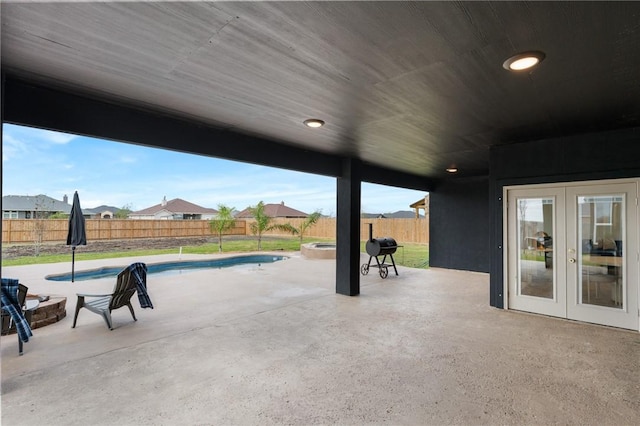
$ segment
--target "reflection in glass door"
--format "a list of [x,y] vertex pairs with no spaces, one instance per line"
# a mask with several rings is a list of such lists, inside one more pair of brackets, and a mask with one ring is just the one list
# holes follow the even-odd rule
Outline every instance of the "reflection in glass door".
[[613,195],[601,196],[577,196],[578,212],[578,233],[581,243],[578,249],[577,261],[580,273],[578,274],[580,303],[602,306],[618,309],[622,309],[624,265],[625,225],[624,221],[625,199],[624,195]]
[[522,198],[517,201],[518,238],[519,268],[520,270],[518,284],[520,295],[531,296],[554,299],[554,281],[553,268],[554,264],[553,249],[553,212],[554,202],[553,198]]

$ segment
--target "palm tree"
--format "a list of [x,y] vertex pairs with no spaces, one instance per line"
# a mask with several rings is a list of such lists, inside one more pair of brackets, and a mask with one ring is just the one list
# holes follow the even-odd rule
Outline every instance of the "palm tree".
[[287,232],[291,232],[291,225],[287,224],[271,224],[272,218],[265,213],[263,200],[261,201],[254,207],[249,207],[249,211],[255,221],[249,225],[252,234],[257,236],[258,240],[258,251],[262,249],[261,245],[262,233],[276,229]]
[[257,236],[258,240],[258,246],[257,248],[260,252],[261,248],[261,242],[262,234],[270,229],[270,223],[272,218],[265,214],[263,201],[260,201],[257,205],[253,207],[249,207],[249,211],[256,222],[250,223],[250,229],[252,234]]
[[211,230],[217,234],[219,242],[219,252],[222,252],[222,239],[225,232],[229,230],[235,226],[235,220],[232,213],[234,211],[234,207],[229,207],[219,203],[218,208],[218,215],[216,219],[210,221]]
[[321,216],[321,211],[317,210],[307,217],[297,228],[290,224],[286,224],[282,225],[282,229],[293,234],[294,235],[298,235],[300,240],[300,245],[302,245],[303,237],[307,229],[316,224]]

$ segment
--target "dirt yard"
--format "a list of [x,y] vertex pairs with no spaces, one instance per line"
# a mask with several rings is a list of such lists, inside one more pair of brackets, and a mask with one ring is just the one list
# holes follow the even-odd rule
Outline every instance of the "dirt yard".
[[[186,238],[167,238],[145,239],[118,240],[88,241],[86,246],[78,246],[75,253],[103,252],[135,250],[140,249],[158,249],[177,248],[187,246],[200,245],[208,243],[215,243],[217,240],[211,237],[190,237]],[[2,245],[2,259],[8,259],[35,255],[36,247],[32,242],[31,244]],[[40,246],[40,255],[55,254],[71,254],[71,247],[63,243],[47,243]],[[229,241],[230,237],[225,237],[225,241]],[[247,237],[234,237],[234,239],[245,238]]]

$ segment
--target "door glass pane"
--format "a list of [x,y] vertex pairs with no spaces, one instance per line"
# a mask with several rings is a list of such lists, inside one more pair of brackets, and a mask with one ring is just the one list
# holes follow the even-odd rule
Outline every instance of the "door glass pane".
[[521,295],[541,297],[550,299],[554,299],[554,276],[553,271],[554,263],[553,240],[552,235],[554,228],[553,220],[554,214],[554,198],[529,198],[527,199],[518,199],[517,211],[519,250],[519,291]]
[[583,304],[587,304],[622,309],[623,305],[623,263],[625,229],[623,212],[625,211],[624,196],[619,195],[578,196],[578,234],[581,241],[578,252],[580,289],[579,301]]

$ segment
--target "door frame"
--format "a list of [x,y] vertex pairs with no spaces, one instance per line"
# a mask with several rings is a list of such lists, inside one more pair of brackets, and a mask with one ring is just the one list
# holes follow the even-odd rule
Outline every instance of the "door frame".
[[[628,200],[628,206],[635,206],[635,219],[637,223],[640,221],[640,208],[638,205],[638,198],[640,198],[640,178],[624,178],[620,179],[611,179],[559,182],[535,184],[509,185],[503,186],[503,191],[502,198],[504,201],[502,206],[503,228],[502,232],[503,258],[502,279],[503,277],[503,309],[507,310],[512,309],[509,305],[509,272],[509,253],[510,249],[509,240],[509,226],[508,199],[509,191],[516,190],[523,190],[538,189],[542,191],[557,188],[567,188],[583,186],[611,185],[632,183],[636,185],[636,200]],[[636,271],[636,277],[629,276],[627,279],[629,288],[634,287],[637,293],[637,307],[628,306],[630,310],[636,309],[638,317],[638,327],[637,331],[640,331],[640,226],[637,225],[635,233],[627,236],[635,239],[636,253],[629,256],[627,262],[635,262],[635,268],[628,268]]]

